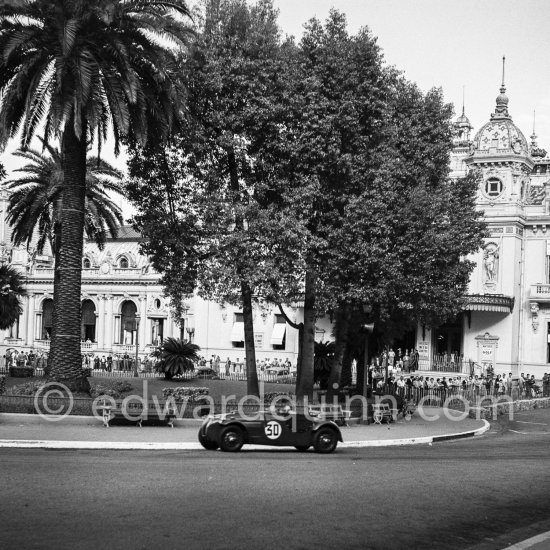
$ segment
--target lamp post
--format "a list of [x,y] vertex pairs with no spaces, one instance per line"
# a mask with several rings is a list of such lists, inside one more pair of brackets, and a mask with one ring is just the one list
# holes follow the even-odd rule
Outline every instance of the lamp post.
[[186,331],[187,331],[189,343],[193,343],[193,339],[195,331],[194,323],[194,319],[192,315],[188,317],[188,322]]
[[138,377],[138,371],[139,349],[139,334],[140,318],[140,314],[136,312],[135,316],[136,336],[136,343],[135,358],[134,373],[134,377]]
[[189,309],[189,305],[188,307],[187,304],[183,304],[182,307],[182,313],[180,327],[180,340],[184,341],[185,329],[185,323]]
[[[366,399],[368,391],[369,356],[369,337],[372,333],[374,328],[374,323],[370,323],[362,326],[366,329],[365,341],[364,362],[363,386],[362,390],[362,394]],[[366,315],[368,320],[369,315],[372,311],[372,306],[368,304],[363,304],[363,311]]]

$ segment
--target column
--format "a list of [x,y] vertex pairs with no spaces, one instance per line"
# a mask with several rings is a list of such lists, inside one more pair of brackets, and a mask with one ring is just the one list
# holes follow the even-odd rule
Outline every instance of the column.
[[104,318],[103,320],[105,329],[104,332],[104,344],[107,349],[111,349],[113,344],[114,327],[113,326],[113,295],[105,295],[104,314]]
[[26,338],[26,345],[30,346],[34,346],[34,332],[35,310],[35,293],[28,293],[27,315]]
[[42,336],[42,312],[39,311],[35,313],[35,323],[34,336],[34,340],[41,340]]
[[144,345],[151,344],[152,342],[152,335],[151,337],[152,331],[152,319],[148,317],[145,320],[145,334]]
[[146,331],[147,303],[146,296],[139,296],[139,311],[140,317],[139,336],[139,340],[140,350],[145,349],[145,345],[149,342],[146,342]]
[[106,347],[105,342],[105,295],[98,295],[97,298],[99,306],[98,309],[99,310],[96,316],[96,338],[98,349],[103,349]]
[[17,338],[22,340],[21,345],[26,344],[27,340],[27,323],[29,306],[30,300],[30,296],[27,296],[23,301],[23,311],[19,318],[18,329],[17,334]]
[[115,316],[114,314],[114,322],[113,339],[113,343],[117,344],[121,344],[120,330],[121,328],[121,316],[120,314],[116,314]]

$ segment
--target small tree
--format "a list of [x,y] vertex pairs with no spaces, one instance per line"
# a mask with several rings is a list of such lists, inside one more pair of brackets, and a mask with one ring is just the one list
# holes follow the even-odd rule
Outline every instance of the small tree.
[[319,383],[322,390],[326,390],[328,386],[328,382],[334,356],[335,347],[334,342],[315,342],[314,374],[314,382]]
[[161,347],[160,354],[160,360],[155,367],[157,372],[164,373],[166,379],[170,380],[174,377],[182,374],[195,368],[195,364],[199,359],[199,355],[200,347],[187,341],[170,337],[165,339]]
[[8,265],[0,265],[0,330],[4,330],[10,328],[17,320],[23,311],[21,299],[27,295],[24,285],[24,281],[20,272]]

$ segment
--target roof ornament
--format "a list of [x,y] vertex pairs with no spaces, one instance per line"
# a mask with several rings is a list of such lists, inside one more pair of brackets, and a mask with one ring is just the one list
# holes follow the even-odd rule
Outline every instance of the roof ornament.
[[491,118],[510,118],[508,111],[508,104],[509,100],[505,93],[506,92],[505,81],[505,56],[503,56],[502,61],[502,83],[500,89],[500,93],[496,100],[496,104],[495,113],[491,114]]
[[535,130],[535,121],[536,113],[534,109],[533,114],[533,132],[531,136],[530,135],[531,141],[530,148],[531,152],[531,156],[537,158],[541,158],[545,157],[547,152],[543,148],[538,147],[537,140],[537,136]]

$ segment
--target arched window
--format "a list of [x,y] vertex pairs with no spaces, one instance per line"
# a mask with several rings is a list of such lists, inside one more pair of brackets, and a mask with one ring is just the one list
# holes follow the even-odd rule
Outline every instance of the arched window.
[[42,327],[41,338],[42,340],[51,339],[51,335],[53,323],[53,299],[45,299],[42,305]]
[[85,342],[94,342],[96,335],[96,322],[95,305],[92,300],[84,300],[82,304],[81,337],[81,340]]
[[91,262],[89,258],[84,258],[83,261],[83,266],[82,264],[83,269],[90,269],[91,267]]
[[119,263],[119,268],[123,269],[127,269],[129,267],[129,263],[127,258],[123,256],[123,257],[120,258]]
[[133,345],[136,341],[136,319],[137,307],[133,301],[126,300],[121,304],[121,309],[120,343],[127,344]]

